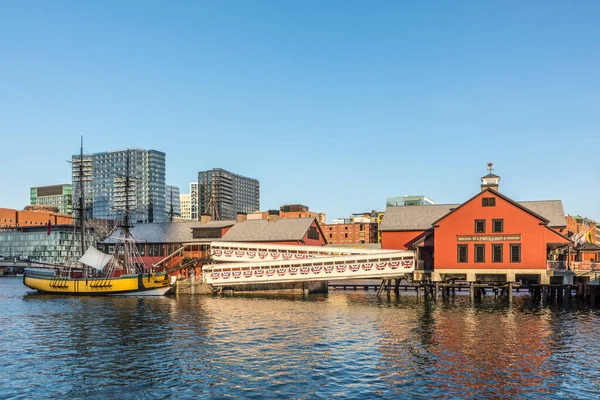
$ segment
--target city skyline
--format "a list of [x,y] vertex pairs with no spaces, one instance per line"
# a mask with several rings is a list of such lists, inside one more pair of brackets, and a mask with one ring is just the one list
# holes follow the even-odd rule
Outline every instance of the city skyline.
[[301,203],[334,219],[373,209],[384,210],[386,197],[423,194],[439,203],[461,203],[476,193],[487,162],[493,162],[502,179],[501,192],[518,201],[562,199],[567,214],[578,214],[600,221],[600,177],[594,151],[600,144],[600,124],[595,117],[600,100],[600,62],[594,50],[600,28],[594,18],[600,6],[595,2],[528,4],[518,3],[440,2],[435,5],[380,2],[306,2],[301,5],[258,1],[251,4],[181,3],[176,7],[158,4],[38,3],[34,10],[25,3],[5,3],[0,20],[0,34],[19,38],[4,44],[3,97],[0,101],[0,129],[5,147],[0,162],[4,190],[0,194],[0,207],[22,208],[28,203],[29,187],[59,184],[70,179],[69,155],[77,153],[81,134],[88,153],[131,147],[154,148],[167,154],[167,182],[185,189],[200,169],[221,168],[260,180],[262,209],[278,209],[281,204]]

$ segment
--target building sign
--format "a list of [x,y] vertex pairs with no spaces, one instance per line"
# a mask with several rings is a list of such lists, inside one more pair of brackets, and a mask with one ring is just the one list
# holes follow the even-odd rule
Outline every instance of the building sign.
[[514,241],[521,241],[521,235],[516,234],[514,235],[475,235],[461,236],[457,236],[457,242],[474,242],[478,241],[489,242]]

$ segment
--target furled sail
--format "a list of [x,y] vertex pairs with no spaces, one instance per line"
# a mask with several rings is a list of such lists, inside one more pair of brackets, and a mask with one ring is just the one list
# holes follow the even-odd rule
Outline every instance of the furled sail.
[[91,245],[86,251],[84,255],[79,259],[79,263],[80,262],[98,270],[102,270],[106,265],[113,257],[100,251]]

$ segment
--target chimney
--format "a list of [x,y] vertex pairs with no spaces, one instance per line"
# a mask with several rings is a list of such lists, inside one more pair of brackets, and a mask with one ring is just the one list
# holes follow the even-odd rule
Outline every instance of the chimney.
[[267,218],[268,222],[274,222],[278,220],[280,216],[280,211],[278,210],[270,210],[269,209]]
[[200,220],[202,224],[205,224],[211,221],[212,219],[210,215],[201,215]]
[[245,222],[247,219],[247,214],[242,212],[238,212],[237,214],[237,218],[236,218],[238,223]]

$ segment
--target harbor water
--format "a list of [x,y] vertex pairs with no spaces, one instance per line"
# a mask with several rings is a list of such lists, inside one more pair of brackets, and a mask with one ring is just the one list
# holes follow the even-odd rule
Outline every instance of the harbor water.
[[401,292],[400,298],[377,298],[373,291],[331,291],[328,295],[248,296],[188,296],[145,298],[75,297],[38,295],[23,286],[20,278],[1,278],[0,283],[0,398],[149,398],[381,398],[482,398],[597,398],[600,394],[600,311],[581,305],[533,305],[527,294],[516,295],[511,305],[486,298],[472,306],[467,294],[445,301],[417,300],[413,294]]

